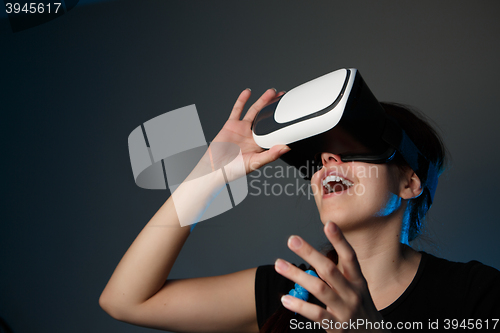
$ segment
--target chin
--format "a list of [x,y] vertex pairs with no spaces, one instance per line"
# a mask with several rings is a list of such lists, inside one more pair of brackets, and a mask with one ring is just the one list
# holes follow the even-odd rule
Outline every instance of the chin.
[[364,229],[368,225],[370,225],[371,221],[369,217],[358,216],[360,215],[355,216],[352,212],[342,212],[336,211],[338,212],[332,212],[320,214],[320,218],[324,226],[330,221],[331,221],[337,224],[340,229],[344,232],[351,231],[357,229]]
[[342,226],[345,226],[354,222],[354,221],[345,214],[337,211],[337,212],[333,213],[329,212],[331,213],[320,214],[320,218],[323,224],[324,225],[325,225],[330,221],[336,223],[342,230]]

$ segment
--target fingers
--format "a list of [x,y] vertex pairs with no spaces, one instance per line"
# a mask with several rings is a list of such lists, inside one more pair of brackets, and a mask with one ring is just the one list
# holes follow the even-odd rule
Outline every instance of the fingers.
[[276,96],[276,97],[280,97],[286,93],[286,91],[281,91],[277,93]]
[[255,117],[260,110],[270,103],[273,99],[277,97],[277,93],[276,89],[272,88],[266,91],[249,109],[245,115],[243,119],[245,121],[252,122]]
[[281,259],[276,261],[275,268],[277,272],[290,280],[295,282],[312,294],[320,301],[326,305],[326,309],[293,297],[289,295],[282,297],[282,303],[288,309],[296,312],[313,321],[319,322],[325,319],[340,322],[344,322],[360,315],[367,317],[380,315],[373,303],[365,280],[363,276],[355,253],[336,224],[330,222],[325,225],[325,233],[337,252],[339,260],[339,266],[329,259],[321,254],[298,236],[290,236],[288,243],[290,249],[313,266],[321,279],[311,276],[300,269]]
[[229,119],[239,120],[241,116],[242,111],[246,103],[251,95],[251,90],[252,89],[248,88],[241,92],[237,100],[234,105],[231,113],[229,117]]
[[285,295],[281,299],[283,306],[291,311],[298,313],[314,322],[323,322],[324,319],[331,320],[335,320],[331,313],[317,305],[309,303],[289,295]]
[[[275,88],[271,88],[266,91],[250,108],[245,115],[246,116],[242,119],[246,121],[252,122],[258,112],[275,98],[279,97],[285,94],[285,91],[281,91],[278,93]],[[234,105],[231,113],[228,119],[235,120],[239,120],[243,111],[244,107],[251,95],[251,88],[247,88],[242,92],[241,92],[237,100]]]
[[[313,247],[298,236],[291,236],[288,241],[288,247],[315,268],[318,274],[330,287],[332,289],[342,297],[349,297],[351,289],[349,283],[344,276],[335,263],[317,251]],[[314,294],[319,299],[320,299],[318,295]],[[307,289],[304,285],[303,287]]]
[[344,236],[342,232],[335,223],[329,222],[325,225],[324,230],[326,235],[336,251],[338,255],[339,261],[342,265],[344,271],[343,274],[349,281],[358,282],[365,281],[361,271],[355,252],[352,247],[347,241]]
[[338,293],[329,287],[325,282],[318,278],[310,275],[284,260],[278,259],[275,264],[276,271],[290,280],[295,282],[304,288],[322,302],[332,308],[339,309],[343,309],[343,302]]

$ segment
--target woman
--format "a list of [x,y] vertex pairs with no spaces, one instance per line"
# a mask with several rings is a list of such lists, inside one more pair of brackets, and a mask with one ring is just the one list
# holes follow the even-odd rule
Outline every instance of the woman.
[[[326,235],[334,249],[324,256],[297,235],[288,239],[288,247],[312,266],[319,276],[315,277],[279,258],[273,266],[262,266],[222,276],[180,280],[167,280],[175,260],[190,232],[189,227],[180,227],[178,216],[185,213],[170,197],[140,233],[117,266],[99,300],[101,307],[114,318],[137,325],[178,332],[269,332],[303,329],[332,332],[353,330],[376,331],[396,330],[399,323],[421,322],[422,326],[415,329],[425,329],[435,322],[443,329],[447,319],[491,320],[500,317],[499,271],[476,262],[456,264],[415,251],[406,244],[417,236],[423,218],[428,207],[420,179],[398,155],[387,164],[370,164],[358,162],[343,163],[338,155],[323,151],[320,157],[323,167],[311,179],[317,205]],[[248,88],[240,94],[226,123],[213,142],[237,143],[241,149],[247,174],[289,152],[288,146],[275,146],[266,152],[254,143],[251,130],[252,121],[263,107],[284,93],[269,88],[249,109],[241,121],[241,113],[252,92]],[[442,170],[445,150],[434,131],[423,121],[399,106],[384,104],[384,109],[399,122],[421,151]],[[218,179],[205,179],[205,186],[198,188],[195,203],[188,184],[177,189],[173,196],[190,201],[189,214],[193,220],[204,210],[219,190]],[[286,295],[295,282],[312,294],[308,302]],[[339,191],[330,193],[322,182],[330,175],[342,177],[344,185]],[[349,191],[362,186],[363,191]],[[160,224],[169,228],[154,228]]]

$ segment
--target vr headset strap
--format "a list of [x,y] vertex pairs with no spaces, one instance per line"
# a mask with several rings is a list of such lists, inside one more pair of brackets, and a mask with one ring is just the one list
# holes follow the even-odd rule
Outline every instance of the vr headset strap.
[[430,201],[429,208],[433,201],[438,182],[438,170],[436,165],[428,160],[420,151],[402,128],[397,123],[392,117],[387,116],[386,126],[382,138],[400,153],[408,164],[419,177],[425,190],[428,190]]

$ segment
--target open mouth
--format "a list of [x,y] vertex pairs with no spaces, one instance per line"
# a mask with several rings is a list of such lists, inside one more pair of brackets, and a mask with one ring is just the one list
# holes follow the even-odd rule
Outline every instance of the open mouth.
[[341,192],[345,190],[346,190],[354,185],[352,182],[342,177],[334,175],[330,175],[325,178],[324,178],[322,182],[324,195],[325,194],[336,192]]

